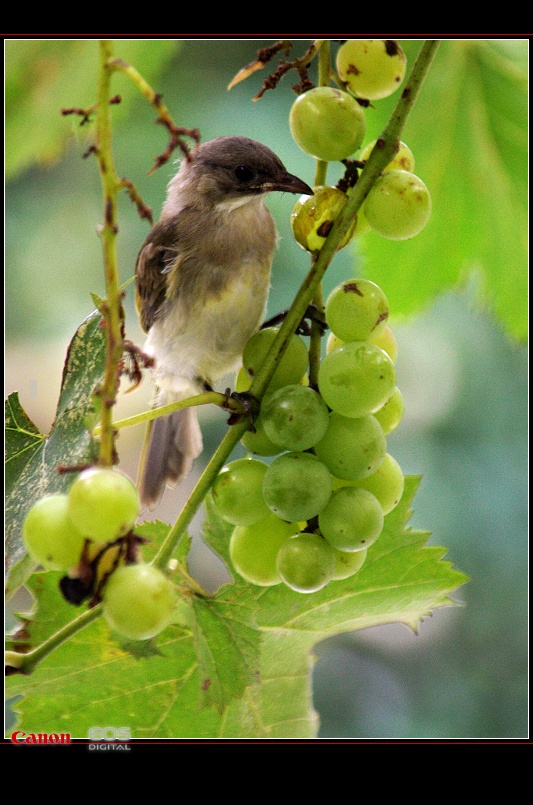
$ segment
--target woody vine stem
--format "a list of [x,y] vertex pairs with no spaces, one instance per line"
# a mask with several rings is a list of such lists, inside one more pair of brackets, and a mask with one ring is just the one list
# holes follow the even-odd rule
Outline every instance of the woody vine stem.
[[[131,425],[163,413],[163,409],[133,417],[121,423],[113,423],[112,414],[117,392],[120,362],[124,351],[123,323],[124,319],[118,276],[116,248],[118,190],[126,188],[143,215],[143,208],[130,183],[118,178],[113,165],[110,122],[111,78],[113,71],[120,70],[132,79],[141,93],[159,110],[159,123],[164,123],[174,136],[178,129],[173,125],[167,110],[160,98],[133,68],[113,56],[112,42],[105,40],[100,43],[100,62],[97,113],[97,139],[95,151],[98,157],[104,202],[104,223],[101,229],[107,297],[102,307],[106,337],[106,364],[104,378],[99,391],[102,402],[102,418],[98,433],[100,440],[99,463],[111,466],[115,458],[115,427]],[[438,48],[439,40],[427,40],[422,45],[389,121],[366,163],[346,203],[303,282],[284,320],[261,369],[255,377],[249,390],[254,397],[261,401],[279,360],[312,301],[322,308],[321,283],[326,271],[365,198],[376,180],[397,151],[402,132]],[[165,571],[182,538],[221,469],[249,426],[249,420],[244,418],[230,427],[197,483],[176,521],[169,531],[153,561],[155,565]],[[74,619],[32,651],[25,654],[7,651],[6,664],[18,672],[29,673],[56,648],[102,614],[102,606],[98,605]],[[321,39],[317,44],[319,64],[319,84],[328,85],[330,78],[329,41]],[[200,595],[208,595],[179,563],[174,571],[181,575],[185,588],[183,592]],[[224,395],[213,393],[192,398],[184,404],[222,403]],[[316,162],[315,184],[324,183],[328,163]],[[319,342],[318,333],[314,332],[311,339],[311,357],[310,380],[313,372],[313,354]],[[195,129],[186,132],[188,136],[197,137]],[[164,409],[176,410],[176,405]]]

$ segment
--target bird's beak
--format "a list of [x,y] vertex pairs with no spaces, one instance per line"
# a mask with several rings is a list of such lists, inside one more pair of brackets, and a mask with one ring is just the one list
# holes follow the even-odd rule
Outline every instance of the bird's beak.
[[277,191],[303,194],[308,195],[313,195],[313,190],[307,184],[297,177],[287,172],[283,172],[276,180],[264,184],[263,189],[267,192]]

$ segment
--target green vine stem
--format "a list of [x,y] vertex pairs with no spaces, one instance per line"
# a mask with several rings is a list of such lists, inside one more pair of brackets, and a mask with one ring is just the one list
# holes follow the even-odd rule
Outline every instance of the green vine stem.
[[[237,415],[244,414],[245,410],[242,403],[228,395],[221,392],[211,391],[190,397],[184,400],[155,408],[143,412],[114,422],[114,429],[117,431],[121,429],[147,423],[152,420],[184,408],[212,404],[216,405],[224,410]],[[101,434],[101,425],[97,425],[92,431],[92,435],[96,438]]]
[[100,231],[102,243],[105,275],[106,299],[102,309],[106,339],[106,358],[104,378],[99,389],[102,405],[99,454],[99,463],[108,466],[115,464],[114,430],[113,425],[113,407],[115,403],[118,387],[119,365],[123,352],[123,313],[119,285],[116,247],[117,221],[117,196],[121,184],[114,169],[112,153],[110,112],[109,107],[111,95],[110,88],[112,71],[109,65],[113,50],[111,42],[103,39],[100,43],[100,61],[98,87],[96,139],[96,152],[99,164],[104,204],[104,223]]
[[[262,365],[249,390],[257,399],[261,400],[275,369],[289,342],[304,316],[321,283],[323,277],[337,250],[338,245],[348,230],[359,208],[376,180],[397,151],[401,134],[438,48],[439,40],[427,40],[423,44],[406,82],[400,98],[382,135],[378,140],[345,206],[336,220],[317,257],[299,290]],[[160,548],[154,560],[155,564],[162,568],[166,567],[219,472],[250,424],[243,420],[230,428],[201,476],[188,500]]]
[[102,605],[100,604],[87,610],[57,631],[35,649],[26,653],[11,651],[5,651],[5,661],[6,675],[14,673],[30,674],[40,662],[72,636],[87,626],[102,615]]

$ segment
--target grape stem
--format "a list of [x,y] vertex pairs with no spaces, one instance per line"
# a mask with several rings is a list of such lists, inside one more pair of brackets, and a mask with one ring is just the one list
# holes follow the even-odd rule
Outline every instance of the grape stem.
[[[438,48],[439,40],[425,40],[405,84],[400,98],[387,125],[372,152],[345,206],[337,218],[318,255],[295,298],[266,357],[249,390],[254,397],[261,399],[280,359],[320,286],[323,277],[337,250],[339,244],[347,232],[360,207],[374,183],[397,151],[401,134]],[[164,569],[184,536],[189,525],[227,459],[248,428],[248,422],[242,421],[230,427],[197,483],[189,498],[154,559],[154,564]]]
[[[247,413],[245,408],[239,400],[225,393],[213,391],[209,391],[198,395],[193,396],[181,401],[154,408],[121,420],[115,421],[113,426],[116,431],[125,428],[146,423],[161,416],[167,415],[177,410],[202,405],[213,404],[218,406],[232,414],[243,415]],[[95,438],[99,436],[101,432],[101,425],[98,425],[93,429],[92,434]]]
[[5,665],[6,675],[16,673],[31,674],[37,665],[64,642],[102,615],[102,604],[87,610],[53,634],[36,648],[26,653],[11,651],[5,652]]

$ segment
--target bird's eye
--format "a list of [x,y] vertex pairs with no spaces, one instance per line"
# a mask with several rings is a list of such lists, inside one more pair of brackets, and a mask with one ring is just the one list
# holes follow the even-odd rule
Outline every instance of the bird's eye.
[[253,170],[246,166],[240,165],[235,168],[234,174],[238,181],[243,183],[248,182],[253,179],[254,175]]

